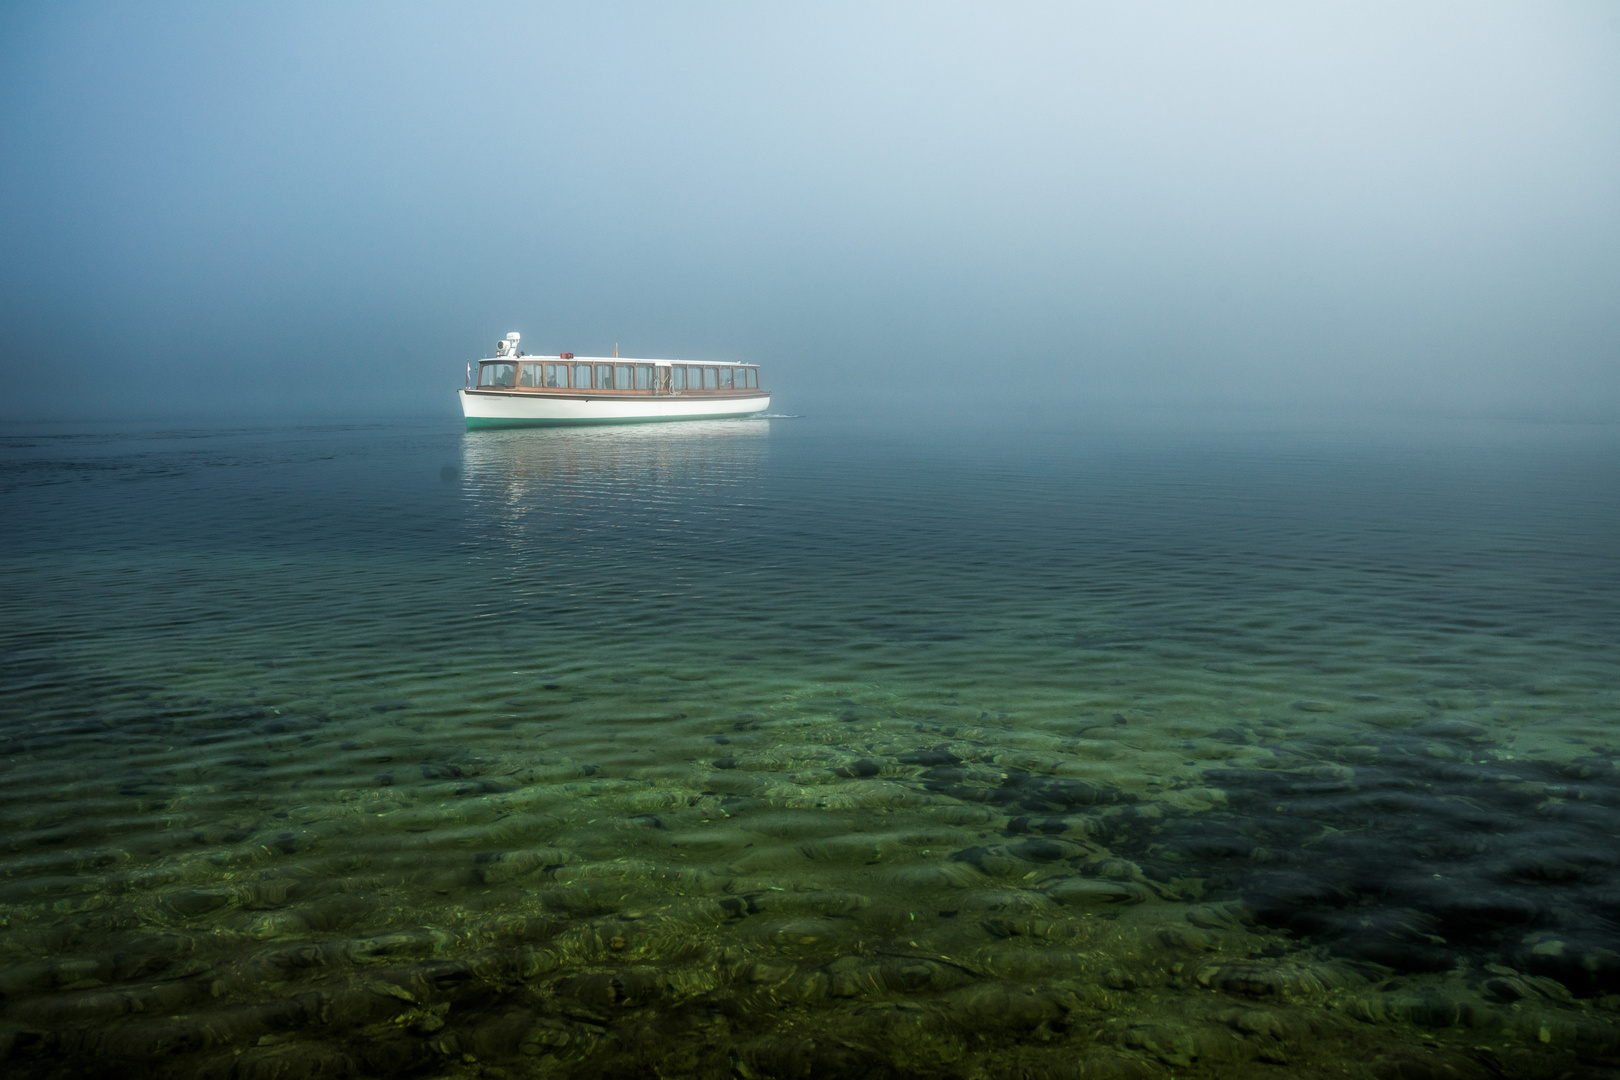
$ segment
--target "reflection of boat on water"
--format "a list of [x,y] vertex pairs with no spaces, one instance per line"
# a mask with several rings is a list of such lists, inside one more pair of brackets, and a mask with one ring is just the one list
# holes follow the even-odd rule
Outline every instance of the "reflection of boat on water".
[[487,437],[469,438],[462,444],[462,472],[472,484],[487,493],[494,486],[573,477],[594,490],[600,483],[617,492],[650,484],[659,497],[670,495],[669,482],[687,480],[725,483],[757,472],[768,450],[771,420],[718,419],[675,425],[653,424],[598,425],[527,432],[490,432]]
[[469,502],[471,527],[489,543],[476,545],[485,550],[509,549],[529,561],[534,544],[556,544],[564,538],[624,536],[623,529],[645,526],[654,542],[677,520],[686,530],[707,519],[725,536],[740,505],[758,505],[762,474],[770,449],[771,419],[720,419],[676,424],[619,424],[469,432],[461,439],[460,492]]
[[763,412],[770,404],[770,394],[760,388],[757,364],[690,364],[682,361],[560,355],[556,357],[529,357],[518,350],[520,335],[513,332],[497,344],[495,357],[478,361],[476,382],[459,392],[468,428],[539,426],[706,419],[746,416]]

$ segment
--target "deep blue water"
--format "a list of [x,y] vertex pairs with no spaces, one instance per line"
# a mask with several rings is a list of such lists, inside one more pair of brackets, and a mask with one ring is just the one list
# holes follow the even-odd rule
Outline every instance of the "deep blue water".
[[24,1076],[1248,1076],[1620,1076],[1620,738],[1620,432],[1602,427],[1456,425],[1368,432],[894,431],[803,417],[642,427],[465,433],[441,421],[249,429],[22,429],[0,438],[0,1061]]

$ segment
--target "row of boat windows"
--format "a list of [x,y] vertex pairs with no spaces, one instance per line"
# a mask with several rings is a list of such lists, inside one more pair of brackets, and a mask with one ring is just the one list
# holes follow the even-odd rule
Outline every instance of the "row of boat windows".
[[523,362],[519,363],[487,363],[480,366],[479,388],[550,388],[652,390],[666,393],[687,390],[721,390],[758,388],[758,370],[753,368],[597,364],[584,364]]

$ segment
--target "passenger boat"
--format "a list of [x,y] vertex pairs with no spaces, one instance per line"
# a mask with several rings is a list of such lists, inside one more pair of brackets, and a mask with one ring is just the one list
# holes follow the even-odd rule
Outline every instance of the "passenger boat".
[[757,364],[690,363],[685,361],[581,356],[565,353],[554,356],[529,356],[519,350],[520,335],[512,332],[496,344],[496,356],[477,362],[476,378],[469,362],[467,387],[459,391],[467,429],[506,427],[590,424],[739,417],[760,413],[769,407],[770,395],[761,388]]

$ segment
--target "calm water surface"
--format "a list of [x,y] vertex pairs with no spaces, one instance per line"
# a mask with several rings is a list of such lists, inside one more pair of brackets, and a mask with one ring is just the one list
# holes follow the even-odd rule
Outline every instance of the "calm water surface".
[[365,1077],[1614,1077],[1620,1074],[1620,440],[1612,429],[1472,428],[1384,435],[904,434],[782,418],[650,427],[462,434],[452,421],[275,430],[12,431],[0,439],[0,1061],[9,1077]]

